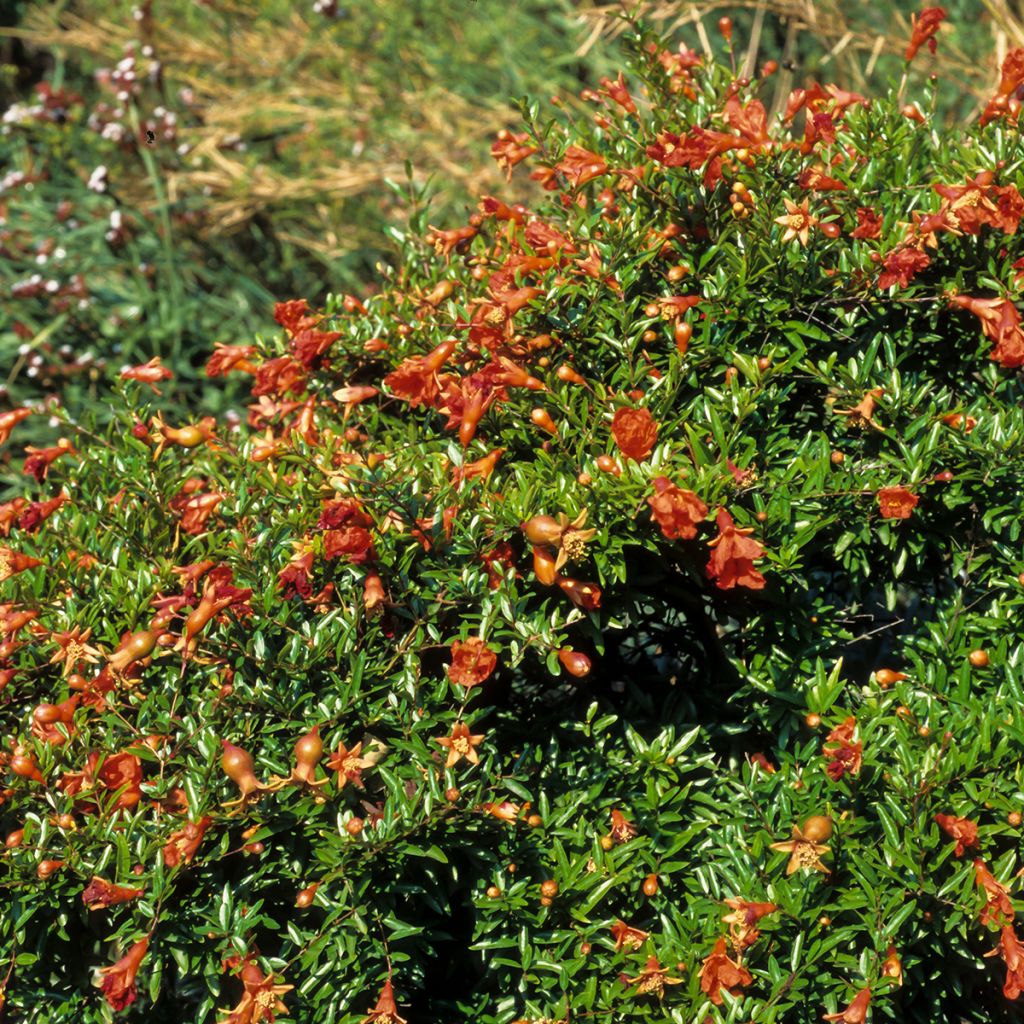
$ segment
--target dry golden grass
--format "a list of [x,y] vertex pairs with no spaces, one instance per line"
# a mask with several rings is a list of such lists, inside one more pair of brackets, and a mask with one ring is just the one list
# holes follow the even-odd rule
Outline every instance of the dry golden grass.
[[[517,118],[510,104],[485,95],[471,101],[444,86],[443,71],[415,88],[393,88],[386,94],[369,83],[360,55],[342,47],[297,9],[290,12],[285,23],[263,17],[261,5],[236,1],[216,5],[231,24],[230,44],[199,36],[180,23],[157,16],[142,26],[108,18],[88,18],[47,6],[33,7],[14,34],[39,47],[87,54],[98,62],[115,63],[133,38],[151,43],[164,66],[165,80],[193,91],[201,123],[181,131],[191,148],[181,167],[167,169],[164,185],[171,201],[202,195],[205,232],[231,233],[259,214],[287,209],[317,211],[316,218],[300,217],[280,237],[326,257],[338,257],[351,246],[357,225],[342,238],[331,220],[342,200],[381,189],[385,179],[403,179],[405,160],[411,160],[418,183],[433,173],[467,196],[497,188],[504,177],[488,155],[485,140]],[[119,191],[130,202],[147,205],[155,198],[145,178],[126,179]],[[231,143],[238,140],[273,140],[273,160],[256,151],[240,152]],[[316,219],[316,230],[305,230],[302,220]],[[347,69],[344,79],[334,73],[340,65]],[[396,68],[402,64],[403,54],[393,54]]]

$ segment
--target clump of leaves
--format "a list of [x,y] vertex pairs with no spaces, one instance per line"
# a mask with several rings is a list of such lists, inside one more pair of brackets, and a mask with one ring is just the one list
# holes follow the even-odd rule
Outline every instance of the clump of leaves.
[[[319,311],[300,299],[276,304],[277,338],[215,347],[205,373],[251,379],[247,424],[155,413],[149,395],[165,378],[152,363],[121,374],[109,427],[67,421],[65,444],[29,453],[26,494],[3,507],[4,882],[12,912],[2,920],[6,1005],[30,1018],[100,1021],[110,1013],[222,1021],[566,1020],[594,1016],[712,1021],[1013,1020],[1024,977],[1015,904],[1021,829],[1021,523],[1024,343],[1017,306],[1024,202],[1017,122],[1024,50],[1007,54],[997,92],[977,124],[942,131],[894,95],[869,99],[830,83],[807,85],[770,121],[758,97],[773,69],[750,81],[632,25],[629,76],[605,77],[588,120],[525,109],[523,130],[501,132],[491,152],[511,176],[521,164],[550,195],[533,208],[488,194],[464,226],[414,222],[404,258],[371,300],[336,295]],[[0,437],[25,428],[18,410],[0,419]]]

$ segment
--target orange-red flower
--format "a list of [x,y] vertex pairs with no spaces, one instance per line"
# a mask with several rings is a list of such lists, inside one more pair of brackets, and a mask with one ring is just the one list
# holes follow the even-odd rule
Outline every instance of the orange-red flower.
[[27,499],[21,497],[17,497],[0,505],[0,534],[4,537],[9,537],[12,528],[25,507],[29,504]]
[[487,647],[483,639],[475,637],[464,641],[454,641],[451,646],[452,663],[448,667],[448,678],[454,683],[468,688],[482,684],[493,672],[497,665],[497,657],[494,651]]
[[726,952],[726,942],[724,938],[718,938],[713,950],[704,961],[700,973],[700,987],[714,1005],[719,1006],[724,1002],[720,991],[723,987],[732,995],[737,995],[739,990],[753,983],[753,977],[745,968],[730,958]]
[[[491,550],[480,555],[480,559],[484,562],[488,576],[488,586],[490,590],[498,589],[502,584],[506,569],[515,568],[515,553],[509,541],[501,541]],[[516,577],[521,575],[516,571]]]
[[999,186],[995,185],[993,171],[983,171],[973,177],[967,177],[964,184],[951,185],[942,183],[933,184],[933,190],[943,198],[939,213],[933,216],[941,217],[941,226],[948,230],[951,226],[956,233],[963,232],[974,235],[980,234],[982,227],[988,225],[1007,234],[1015,233],[1024,214],[1024,198],[1013,184]]
[[997,343],[989,356],[1006,368],[1013,368],[1024,365],[1024,333],[1021,328],[1021,317],[1014,304],[1008,299],[989,298],[985,299],[962,295],[952,295],[949,299],[950,304],[968,310],[980,319],[983,334]]
[[879,504],[882,517],[889,519],[908,519],[919,501],[918,497],[902,486],[881,488],[876,495]]
[[695,492],[680,488],[664,476],[654,477],[653,484],[656,493],[646,499],[652,510],[651,520],[657,522],[664,536],[668,539],[691,539],[695,537],[699,523],[707,516],[708,508]]
[[155,384],[163,380],[173,379],[174,375],[171,370],[163,366],[160,357],[156,356],[144,364],[123,369],[120,374],[121,379],[129,379],[148,385],[155,394],[162,394]]
[[399,1016],[391,981],[389,977],[385,982],[376,1004],[369,1012],[368,1016],[364,1018],[361,1024],[407,1024],[405,1019]]
[[3,445],[8,440],[13,429],[17,424],[29,416],[33,414],[32,410],[27,408],[21,407],[0,414],[0,445]]
[[719,508],[716,518],[719,535],[707,543],[713,550],[706,571],[708,578],[713,579],[718,589],[729,589],[739,586],[755,589],[763,589],[766,583],[762,574],[754,568],[753,562],[763,556],[764,550],[760,543],[746,536],[753,533],[753,528],[737,528],[732,517],[725,508]]
[[293,335],[289,343],[289,349],[302,366],[308,370],[313,369],[318,363],[337,339],[341,337],[341,332],[334,331],[328,332],[322,331],[312,328],[304,328]]
[[885,977],[889,977],[893,979],[896,987],[902,986],[903,980],[903,973],[902,964],[894,945],[890,944],[887,949],[887,956],[883,962],[881,974]]
[[[121,753],[105,758],[97,776],[102,785],[110,792],[122,790],[114,806],[120,808],[127,808],[135,806],[141,798],[142,765],[140,759],[133,754]],[[90,763],[94,766],[93,757],[98,763],[99,755],[93,753],[90,757]]]
[[[576,144],[571,144],[566,150],[561,160],[555,165],[554,170],[565,177],[570,188],[577,189],[607,171],[607,164],[601,156],[586,149]],[[549,190],[553,190],[557,185],[553,183],[545,186]]]
[[58,645],[58,651],[51,657],[49,664],[63,663],[62,676],[66,676],[77,669],[82,662],[97,664],[101,651],[87,643],[92,633],[91,626],[84,631],[78,626],[74,626],[70,631],[50,633],[50,639]]
[[112,965],[100,969],[101,980],[100,987],[109,1005],[116,1011],[120,1011],[137,999],[136,975],[148,948],[148,936],[135,943],[122,958]]
[[461,489],[463,482],[470,479],[478,478],[486,480],[491,476],[499,459],[506,449],[502,447],[493,450],[478,460],[458,466],[452,468],[451,476],[452,482],[456,487]]
[[980,919],[983,926],[992,923],[1002,926],[1012,923],[1015,915],[1015,911],[1007,889],[988,870],[982,858],[977,858],[974,862],[976,877],[976,884],[986,892],[986,905],[981,914]]
[[321,316],[311,311],[307,299],[295,299],[275,303],[273,313],[274,320],[283,327],[290,336],[302,330],[313,327],[320,321]]
[[1003,992],[1007,999],[1016,1000],[1024,990],[1024,947],[1019,940],[1012,925],[1006,925],[1001,929],[1000,942],[996,949],[983,955],[987,956],[1001,955],[1006,965],[1007,973],[1003,988]]
[[940,7],[925,8],[918,14],[911,14],[912,35],[905,53],[905,60],[912,60],[922,45],[927,44],[928,48],[933,55],[938,47],[935,35],[946,16],[945,10]]
[[457,722],[453,728],[451,736],[435,738],[435,742],[448,749],[446,764],[447,769],[451,767],[464,757],[473,764],[479,764],[479,756],[474,748],[481,744],[485,738],[484,734],[472,735],[464,722]]
[[617,78],[613,82],[608,76],[600,78],[600,84],[603,88],[599,90],[599,93],[606,96],[622,107],[628,112],[634,114],[638,111],[625,83],[623,72],[619,71]]
[[357,502],[349,498],[325,502],[316,527],[323,531],[323,552],[326,560],[344,556],[354,564],[363,564],[375,558],[372,536],[370,532],[373,522]]
[[61,494],[49,500],[31,502],[28,506],[20,515],[17,521],[18,528],[26,532],[35,532],[58,510],[71,500],[66,490],[62,490]]
[[856,719],[852,715],[830,732],[823,748],[823,753],[827,761],[826,772],[833,781],[838,781],[847,773],[854,775],[859,774],[862,758],[862,743],[854,740],[856,728]]
[[1002,65],[1000,82],[996,93],[988,102],[979,119],[979,124],[983,126],[995,119],[1004,117],[1014,122],[1019,116],[1019,107],[1012,108],[1009,100],[1024,82],[1024,48],[1015,48],[1008,53]]
[[821,862],[821,856],[831,851],[829,846],[806,837],[799,826],[794,824],[792,828],[792,838],[787,841],[770,844],[770,848],[777,851],[790,853],[790,858],[786,871],[787,877],[802,868],[811,868],[827,874],[829,869]]
[[341,790],[346,784],[351,783],[359,788],[365,788],[362,781],[362,770],[373,765],[376,759],[362,756],[362,740],[349,750],[342,742],[327,762],[329,768],[338,772],[338,785]]
[[617,952],[624,947],[628,949],[637,949],[641,947],[648,937],[649,933],[640,929],[632,927],[620,919],[617,919],[610,929],[615,940],[615,951]]
[[197,823],[189,822],[181,829],[171,834],[168,838],[162,850],[164,864],[169,868],[173,868],[183,861],[187,864],[191,863],[202,841],[206,830],[213,820],[211,816],[203,816]]
[[879,403],[875,400],[885,394],[885,388],[877,387],[870,390],[850,409],[839,409],[833,408],[833,412],[838,416],[844,416],[849,417],[849,426],[861,429],[865,427],[872,427],[877,430],[886,430],[881,424],[874,422],[874,408]]
[[454,339],[447,339],[428,354],[409,357],[384,378],[384,383],[396,397],[403,399],[413,408],[423,404],[432,406],[436,404],[440,392],[437,372],[454,353],[457,343]]
[[28,455],[24,463],[23,472],[34,477],[41,484],[47,477],[50,466],[58,459],[66,455],[73,455],[78,454],[69,441],[65,438],[59,438],[55,446],[41,449],[29,445],[24,448]]
[[949,836],[956,841],[954,855],[959,858],[967,848],[978,847],[978,828],[977,823],[967,818],[938,813],[933,818]]
[[732,912],[722,917],[722,922],[730,925],[730,936],[735,948],[740,951],[754,944],[760,934],[755,924],[763,917],[780,909],[772,902],[750,902],[737,898],[729,898],[724,901]]
[[310,578],[314,560],[314,553],[308,546],[308,542],[300,541],[294,543],[296,548],[296,552],[286,566],[277,573],[278,587],[282,590],[282,595],[286,600],[297,595],[305,599],[311,598],[312,590]]
[[870,1002],[870,987],[865,987],[860,991],[847,1008],[834,1014],[829,1014],[822,1016],[825,1021],[841,1022],[841,1024],[864,1024]]
[[184,532],[194,536],[204,532],[208,520],[215,513],[218,506],[226,499],[227,495],[223,493],[214,491],[190,496],[186,495],[177,496],[169,502],[171,511],[181,515],[180,526]]
[[645,408],[635,409],[620,407],[614,415],[611,428],[615,443],[624,454],[638,462],[645,460],[650,454],[657,440],[658,428],[649,410]]
[[525,159],[537,152],[537,147],[528,144],[529,132],[514,133],[502,128],[498,133],[495,141],[490,148],[491,155],[496,161],[499,167],[506,172],[507,179],[511,180],[512,168]]
[[880,238],[883,221],[882,216],[871,207],[858,207],[856,214],[859,225],[851,233],[851,238],[862,239],[875,239]]
[[626,984],[637,986],[637,995],[652,993],[656,994],[659,999],[663,998],[665,985],[681,984],[682,979],[668,977],[668,968],[661,968],[657,957],[652,955],[648,959],[644,968],[636,978],[622,978]]
[[799,206],[787,198],[784,198],[787,214],[776,218],[774,222],[786,228],[780,241],[785,244],[796,238],[802,246],[808,245],[810,229],[819,223],[818,219],[809,213],[809,201],[806,197]]
[[144,890],[140,888],[129,888],[116,885],[98,876],[92,876],[91,880],[82,893],[82,901],[88,908],[93,910],[107,907],[130,901],[141,896]]
[[878,279],[878,288],[884,291],[897,284],[902,288],[907,287],[916,275],[930,265],[931,259],[922,249],[914,245],[903,244],[886,254],[882,264],[883,270]]
[[0,546],[0,583],[19,573],[38,566],[43,563],[39,560],[4,546]]
[[243,995],[239,1003],[230,1011],[220,1011],[228,1014],[217,1024],[262,1024],[262,1022],[275,1022],[277,1013],[286,1013],[287,1009],[280,996],[292,990],[294,985],[274,985],[273,975],[265,975],[249,954],[245,958],[232,957],[224,962],[225,966],[241,966],[239,973],[244,989]]
[[763,752],[758,752],[749,753],[748,758],[751,764],[757,764],[765,773],[770,774],[776,773],[776,768]]
[[941,422],[955,430],[963,429],[965,433],[971,433],[973,429],[977,426],[977,419],[962,413],[949,413],[941,417]]
[[501,801],[499,802],[485,802],[480,805],[480,810],[497,818],[508,823],[517,820],[522,809],[519,804],[509,801]]
[[233,370],[252,374],[256,372],[257,368],[251,360],[259,353],[254,345],[238,345],[232,346],[219,342],[215,342],[213,355],[208,359],[205,369],[206,375],[211,378],[224,375]]
[[556,582],[570,600],[578,607],[588,611],[593,611],[600,607],[602,595],[600,588],[594,583],[581,581],[563,576],[558,576]]
[[620,844],[637,835],[637,828],[619,811],[615,808],[611,812],[611,825],[610,836],[615,844]]
[[1000,95],[1008,96],[1017,90],[1024,82],[1024,48],[1017,48],[1008,52],[1001,68],[1001,77],[998,91]]

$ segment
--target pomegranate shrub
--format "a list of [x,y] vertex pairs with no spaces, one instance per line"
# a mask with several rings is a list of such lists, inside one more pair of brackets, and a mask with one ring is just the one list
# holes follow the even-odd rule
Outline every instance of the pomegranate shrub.
[[[213,345],[205,373],[251,380],[247,423],[240,428],[155,405],[162,366],[128,369],[112,387],[112,424],[67,423],[60,445],[26,452],[24,490],[0,507],[3,888],[0,988],[10,1020],[304,1022],[667,1020],[690,1022],[1014,1020],[1024,985],[1024,931],[1015,918],[1021,870],[1024,553],[1021,546],[1024,336],[1016,303],[1024,273],[1019,117],[1024,49],[1005,55],[991,101],[976,122],[950,130],[933,123],[929,95],[864,97],[831,83],[807,83],[771,118],[760,98],[775,62],[752,78],[635,29],[626,73],[604,79],[586,124],[524,105],[524,124],[495,138],[492,153],[510,176],[507,196],[484,196],[464,225],[413,223],[400,267],[384,270],[377,295],[278,303],[274,330],[244,346]],[[514,202],[517,175],[538,178],[550,199],[530,210]],[[907,57],[934,40],[942,13],[918,14]],[[11,450],[29,408],[0,413],[0,435]]]

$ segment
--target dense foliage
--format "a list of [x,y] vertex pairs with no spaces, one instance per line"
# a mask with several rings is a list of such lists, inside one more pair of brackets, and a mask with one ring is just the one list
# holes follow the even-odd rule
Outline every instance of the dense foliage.
[[[1014,919],[1021,832],[1022,390],[1020,102],[1024,49],[1006,55],[997,91],[976,124],[948,131],[932,122],[929,94],[868,99],[828,83],[797,90],[774,121],[758,98],[776,70],[770,61],[753,81],[634,27],[628,72],[587,93],[592,120],[525,107],[523,131],[500,133],[491,152],[510,175],[529,173],[550,195],[532,208],[488,194],[464,226],[414,220],[402,260],[372,299],[333,295],[319,313],[300,299],[275,305],[276,336],[213,348],[206,375],[252,378],[247,424],[172,416],[154,403],[169,371],[146,364],[120,374],[109,425],[65,421],[63,443],[27,454],[25,494],[0,508],[3,638],[0,689],[5,736],[2,879],[13,912],[0,920],[0,976],[10,1017],[30,1021],[171,1020],[352,1022],[633,1020],[718,1021],[1013,1020],[1024,983],[1024,951]],[[11,445],[34,411],[0,414],[0,436]],[[935,11],[918,14],[908,60],[939,25]]]

